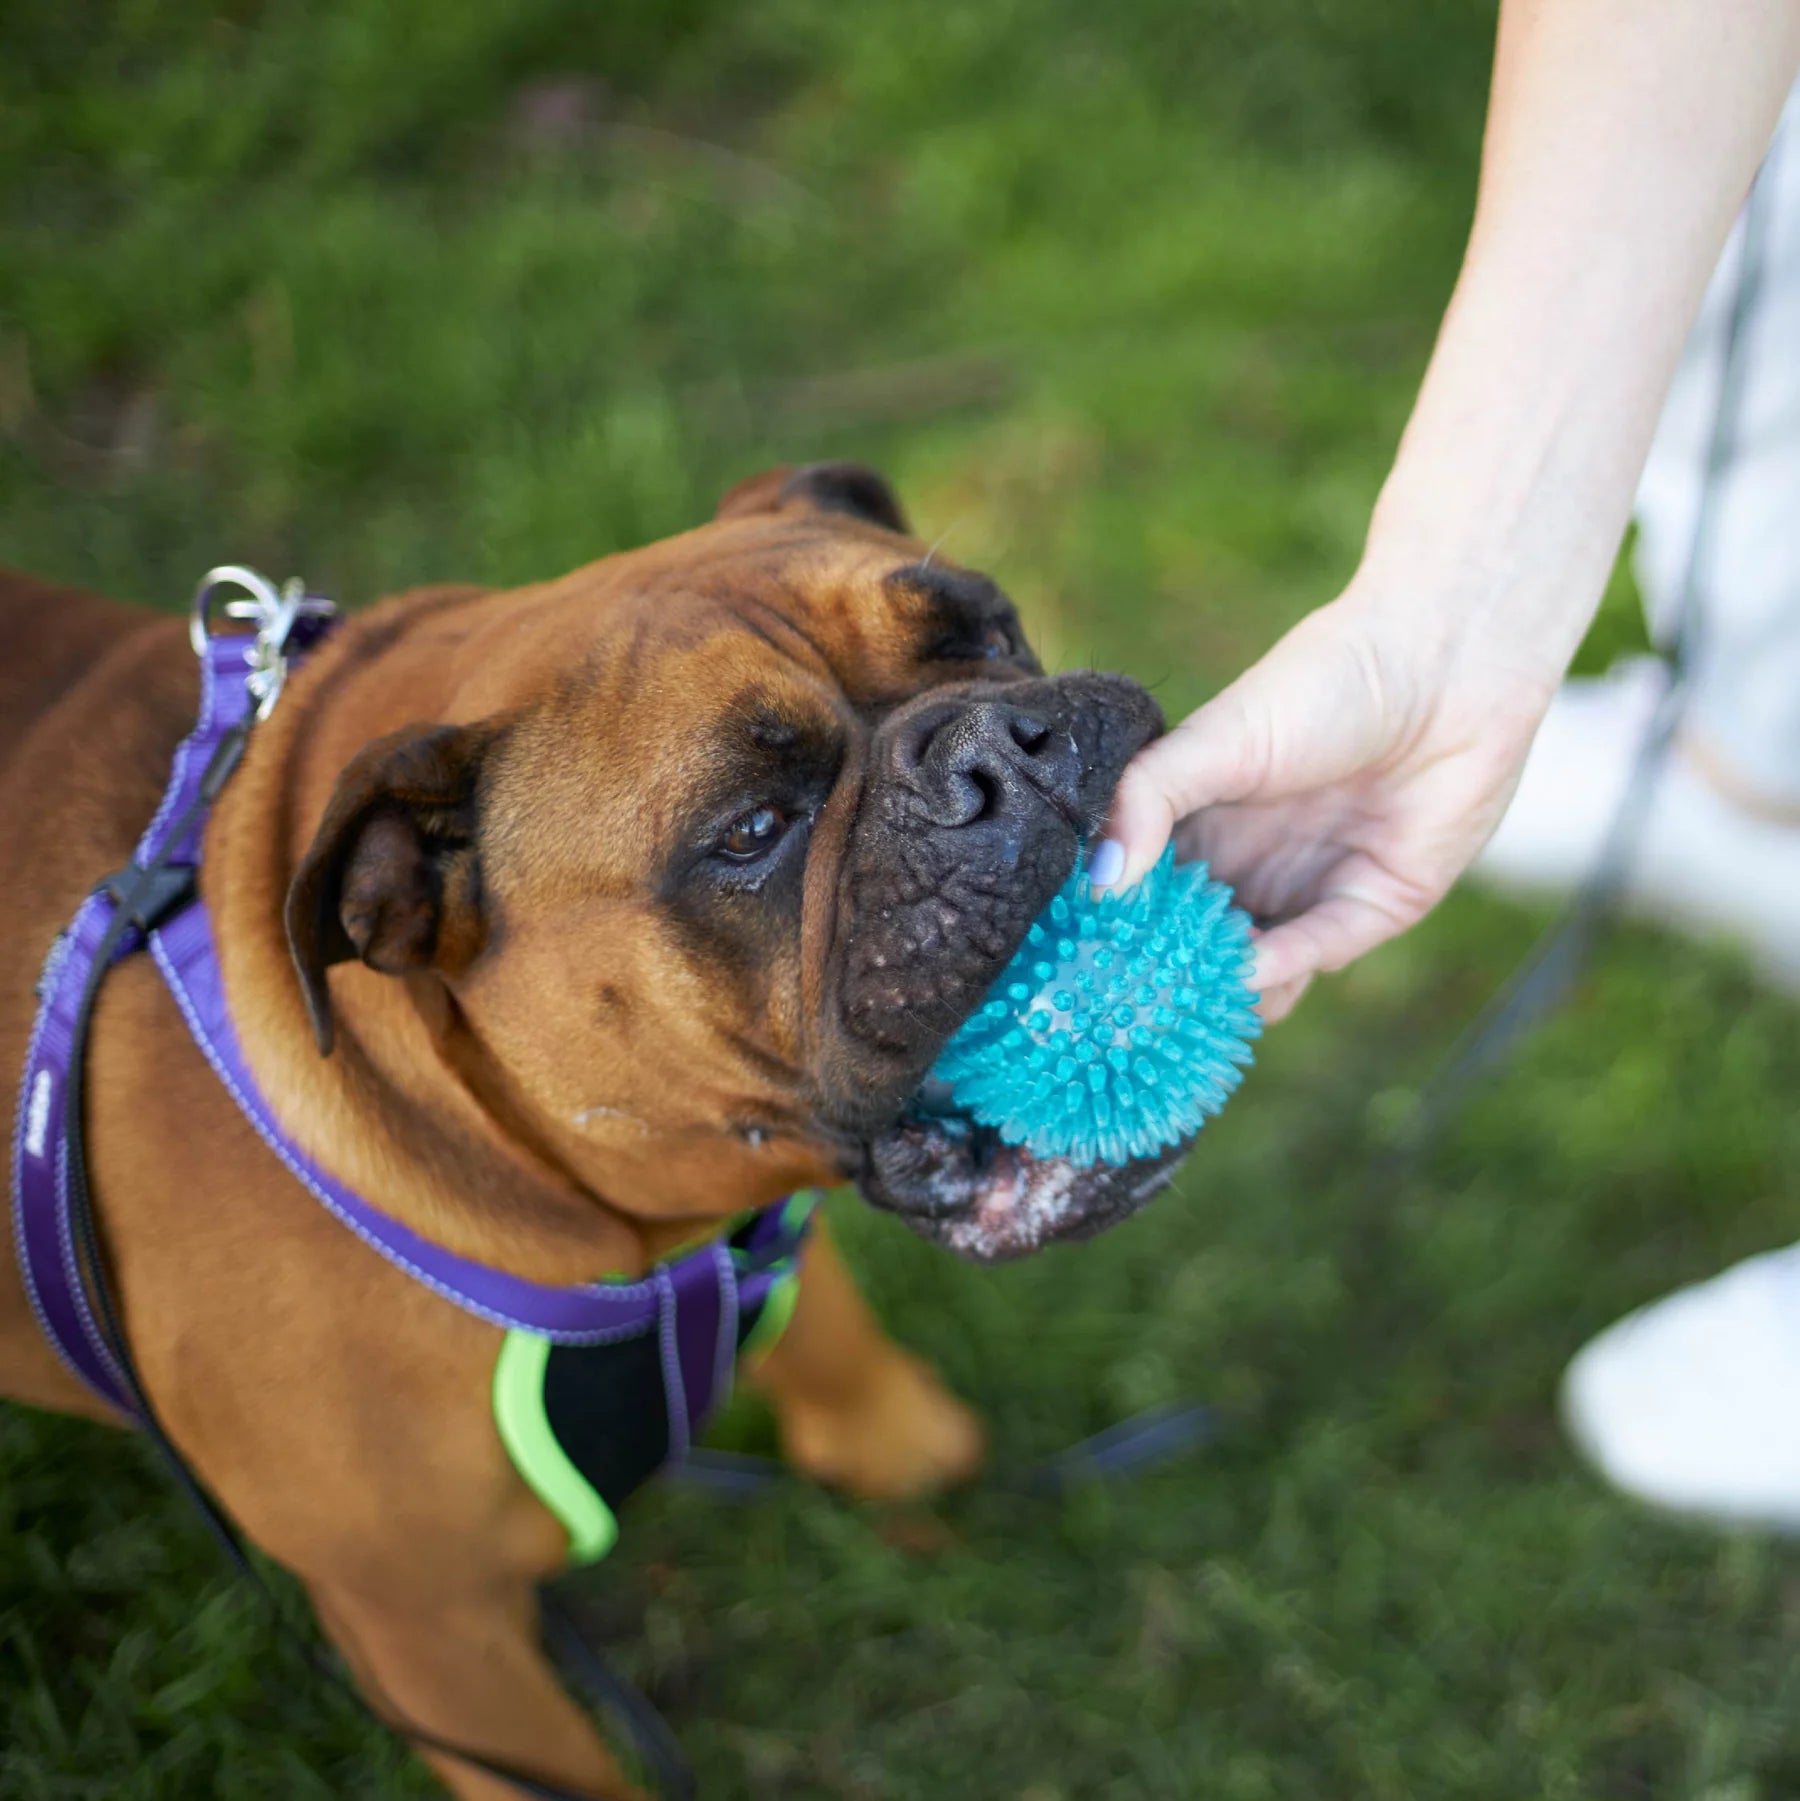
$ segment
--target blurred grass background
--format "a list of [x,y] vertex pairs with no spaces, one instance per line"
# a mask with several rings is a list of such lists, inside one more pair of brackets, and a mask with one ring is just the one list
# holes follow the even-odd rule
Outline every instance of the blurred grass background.
[[[1127,668],[1186,710],[1345,579],[1449,288],[1472,193],[1492,10],[1443,0],[1079,0],[429,3],[128,0],[0,14],[0,556],[43,573],[172,608],[209,564],[241,558],[353,601],[436,577],[520,583],[698,521],[727,483],[772,462],[852,455],[888,469],[925,534],[1010,587],[1048,661]],[[840,1208],[881,1311],[987,1411],[1009,1469],[1149,1403],[1199,1394],[1230,1413],[1218,1450],[1129,1487],[1037,1503],[992,1485],[925,1511],[865,1512],[801,1490],[735,1509],[671,1492],[648,1497],[590,1586],[619,1628],[619,1657],[670,1709],[711,1795],[878,1801],[1535,1797],[1755,1801],[1800,1794],[1800,1561],[1770,1541],[1690,1532],[1633,1513],[1575,1467],[1552,1415],[1560,1364],[1622,1309],[1795,1233],[1797,1018],[1726,954],[1621,931],[1561,1015],[1474,1104],[1416,1177],[1372,1184],[1371,1148],[1544,920],[1473,894],[1308,1000],[1188,1166],[1180,1194],[1094,1247],[984,1273]],[[11,1799],[426,1795],[430,1786],[371,1726],[306,1680],[135,1444],[13,1409],[0,1416],[0,1794]],[[1600,663],[1636,631],[1621,578],[1586,656]]]

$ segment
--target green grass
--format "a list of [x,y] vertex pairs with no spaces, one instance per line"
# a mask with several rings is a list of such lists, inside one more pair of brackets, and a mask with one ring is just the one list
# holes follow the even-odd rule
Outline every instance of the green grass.
[[[1009,585],[1051,661],[1126,667],[1187,709],[1347,576],[1453,272],[1469,201],[1491,17],[1481,8],[1368,0],[1047,0],[630,4],[128,0],[100,23],[82,7],[11,9],[0,29],[0,556],[46,573],[173,608],[208,564],[239,557],[354,600],[424,578],[523,581],[696,521],[727,482],[771,462],[854,454],[891,472],[925,532]],[[1217,1451],[1129,1487],[1029,1502],[994,1484],[924,1512],[868,1513],[802,1489],[739,1508],[672,1491],[648,1497],[590,1586],[618,1627],[620,1657],[667,1705],[714,1796],[1077,1801],[1122,1797],[1775,1801],[1800,1791],[1800,1562],[1775,1543],[1681,1530],[1634,1513],[1575,1467],[1551,1412],[1558,1369],[1584,1337],[1636,1302],[1794,1234],[1800,1033],[1729,957],[1625,931],[1608,944],[1573,1000],[1410,1177],[1370,1177],[1381,1135],[1543,921],[1471,895],[1309,1000],[1188,1166],[1180,1193],[1095,1247],[983,1274],[838,1205],[881,1311],[986,1410],[1012,1470],[1140,1406],[1196,1394],[1222,1403],[1232,1427]],[[132,1441],[13,1409],[0,1416],[0,1796],[28,1800],[425,1795],[429,1786],[354,1710],[312,1687]],[[1596,642],[1629,641],[1629,584],[1619,583]]]

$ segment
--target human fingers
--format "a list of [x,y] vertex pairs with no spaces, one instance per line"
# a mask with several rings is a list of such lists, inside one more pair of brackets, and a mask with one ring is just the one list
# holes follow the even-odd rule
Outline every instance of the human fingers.
[[1414,924],[1426,909],[1411,896],[1396,892],[1385,878],[1360,882],[1348,870],[1320,900],[1292,918],[1268,928],[1258,938],[1251,986],[1263,992],[1282,990],[1317,974],[1340,970]]
[[1265,1024],[1271,1024],[1287,1017],[1311,983],[1311,976],[1303,976],[1277,986],[1262,990],[1258,997],[1257,1008]]
[[1122,776],[1111,805],[1104,836],[1090,859],[1090,878],[1096,889],[1131,886],[1152,868],[1165,850],[1175,823],[1204,807],[1239,797],[1254,781],[1241,700],[1229,689],[1138,753]]

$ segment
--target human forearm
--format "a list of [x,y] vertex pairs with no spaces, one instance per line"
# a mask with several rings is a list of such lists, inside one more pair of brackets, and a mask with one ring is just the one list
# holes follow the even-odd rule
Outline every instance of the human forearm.
[[1551,681],[1569,659],[1598,601],[1665,389],[1714,262],[1761,157],[1800,59],[1800,3],[1785,0],[1504,0],[1476,219],[1464,265],[1431,365],[1376,512],[1356,593],[1411,611],[1457,636],[1473,629],[1485,648],[1526,658]]
[[1183,854],[1205,858],[1265,923],[1256,974],[1270,1018],[1288,1009],[1315,973],[1341,968],[1427,913],[1469,863],[1501,816],[1542,716],[1597,604],[1679,350],[1800,63],[1800,0],[1504,0],[1476,221],[1457,289],[1353,580],[1342,596],[1305,617],[1253,666],[1130,764],[1093,863],[1096,882],[1132,881],[1151,865],[1176,827]]

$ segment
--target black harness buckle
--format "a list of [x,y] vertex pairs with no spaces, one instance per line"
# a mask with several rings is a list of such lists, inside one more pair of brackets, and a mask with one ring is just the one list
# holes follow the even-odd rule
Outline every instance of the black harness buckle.
[[189,864],[157,864],[147,869],[133,862],[106,878],[100,886],[139,931],[146,935],[193,900],[197,893],[197,868]]

